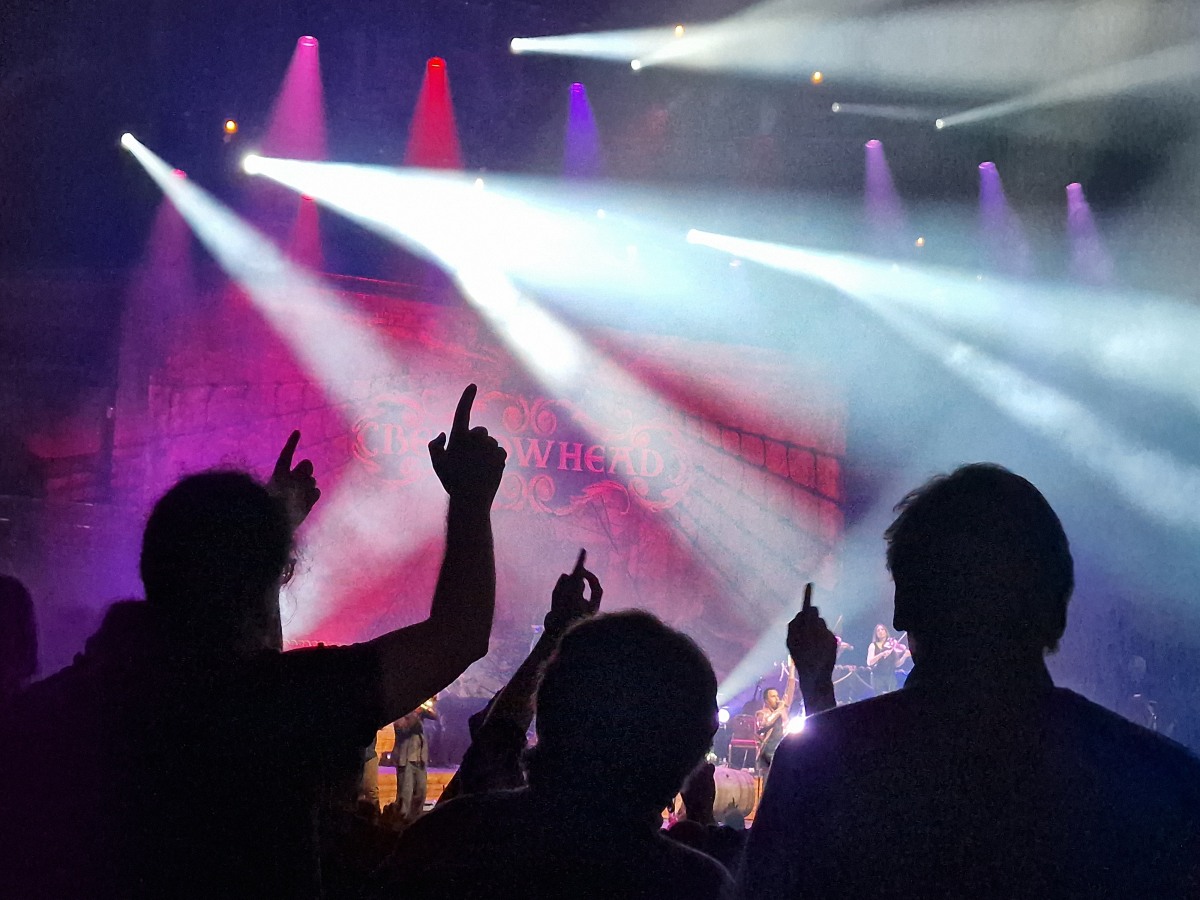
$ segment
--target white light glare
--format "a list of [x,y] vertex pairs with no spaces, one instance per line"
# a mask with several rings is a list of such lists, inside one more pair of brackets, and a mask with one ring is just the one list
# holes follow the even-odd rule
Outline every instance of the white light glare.
[[939,117],[935,122],[936,129],[941,130],[945,128],[946,124],[945,120]]
[[718,716],[718,723],[723,726],[727,724],[731,717],[729,709],[723,707],[719,709]]
[[798,714],[790,719],[785,729],[785,734],[790,735],[797,734],[803,731],[805,726],[806,718],[806,714]]
[[120,142],[121,146],[126,149],[131,149],[138,143],[136,138],[130,133],[127,132],[121,135]]
[[633,71],[639,71],[642,67],[642,63],[640,59],[634,59],[630,61],[630,66]]
[[514,54],[518,54],[522,52],[522,48],[526,39],[513,37],[510,42],[510,51]]
[[255,154],[251,153],[245,155],[242,160],[242,168],[245,173],[251,175],[256,175],[261,173],[261,157]]

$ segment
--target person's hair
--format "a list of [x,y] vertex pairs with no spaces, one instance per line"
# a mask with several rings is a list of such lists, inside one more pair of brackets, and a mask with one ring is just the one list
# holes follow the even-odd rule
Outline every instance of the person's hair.
[[186,628],[198,643],[231,641],[244,631],[247,623],[262,613],[261,600],[280,581],[291,558],[292,534],[284,504],[248,473],[233,471],[211,471],[183,478],[157,502],[148,520],[143,539],[140,568],[148,602],[158,608],[173,629]]
[[38,655],[37,633],[32,598],[29,591],[21,581],[12,576],[0,575],[0,695],[11,689],[16,689],[32,678],[37,669]]
[[577,624],[566,633],[544,671],[536,699],[538,743],[527,759],[530,785],[575,793],[582,802],[629,812],[662,810],[709,748],[716,728],[716,678],[706,655],[689,637],[670,628],[648,612],[631,610],[597,616]]
[[890,632],[885,623],[878,623],[872,631],[872,643],[875,643],[878,639],[878,633],[880,628],[884,629],[885,636],[884,641],[891,636]]
[[777,688],[772,687],[765,690],[763,694],[763,700],[766,701],[768,695],[773,692],[778,696],[781,694]]
[[1059,519],[1043,495],[1029,481],[995,464],[973,464],[934,478],[906,496],[896,508],[899,515],[886,532],[887,560],[896,586],[895,629],[946,640],[970,632],[987,634],[993,640],[1016,644],[1038,643],[1044,649],[1055,649],[1065,629],[1067,606],[1074,587],[1073,563],[1067,538]]

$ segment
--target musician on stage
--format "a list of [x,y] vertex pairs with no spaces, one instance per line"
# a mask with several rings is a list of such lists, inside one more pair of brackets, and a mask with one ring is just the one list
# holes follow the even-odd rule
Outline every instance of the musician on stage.
[[876,626],[873,640],[868,647],[867,664],[872,674],[872,687],[876,695],[897,690],[896,671],[911,659],[911,655],[906,645],[891,636],[887,626],[881,623]]
[[427,791],[428,743],[422,720],[438,720],[435,696],[393,724],[396,740],[393,752],[397,774],[397,805],[400,818],[409,824],[421,815]]
[[794,665],[789,659],[788,666],[788,679],[785,693],[781,699],[778,689],[772,688],[764,693],[764,705],[756,714],[756,724],[759,743],[759,752],[757,760],[759,773],[765,776],[770,767],[771,761],[777,748],[785,735],[796,686],[796,675]]

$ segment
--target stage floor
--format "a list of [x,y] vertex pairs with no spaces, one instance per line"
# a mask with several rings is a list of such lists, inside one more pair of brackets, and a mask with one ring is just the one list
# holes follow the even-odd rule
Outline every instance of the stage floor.
[[[438,801],[444,788],[449,782],[457,770],[457,767],[440,768],[431,766],[427,771],[427,790],[425,808],[429,809]],[[380,766],[378,776],[379,804],[381,808],[395,801],[397,792],[397,781],[395,767]]]

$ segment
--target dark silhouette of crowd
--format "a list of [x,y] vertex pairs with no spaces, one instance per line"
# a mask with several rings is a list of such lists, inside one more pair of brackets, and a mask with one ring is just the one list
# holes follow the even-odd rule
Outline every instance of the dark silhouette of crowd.
[[[554,585],[541,637],[505,687],[471,720],[471,746],[436,807],[424,815],[412,798],[402,816],[381,818],[362,777],[379,728],[404,724],[404,763],[423,779],[422,705],[487,653],[496,594],[490,509],[504,469],[505,453],[485,429],[470,427],[475,385],[464,390],[449,432],[430,442],[431,463],[448,496],[445,551],[427,619],[360,644],[283,652],[279,592],[294,568],[294,534],[320,496],[310,461],[293,462],[301,434],[291,434],[266,484],[241,471],[213,471],[183,478],[156,503],[145,528],[140,562],[146,599],[117,602],[71,666],[36,683],[36,632],[30,595],[15,579],[0,579],[0,894],[16,898],[317,897],[741,898],[854,896],[1187,896],[1200,894],[1200,762],[1184,748],[1053,685],[1043,660],[1063,636],[1074,579],[1069,543],[1057,516],[1034,485],[997,465],[971,465],[932,480],[903,499],[885,540],[895,587],[894,629],[907,634],[914,669],[900,691],[837,707],[831,678],[839,646],[807,590],[785,637],[807,718],[804,731],[779,740],[753,824],[719,823],[713,767],[706,759],[717,725],[717,677],[694,641],[643,610],[600,613],[603,590],[584,555]],[[665,831],[662,813],[679,795],[684,819]],[[985,645],[960,636],[983,631]]]

